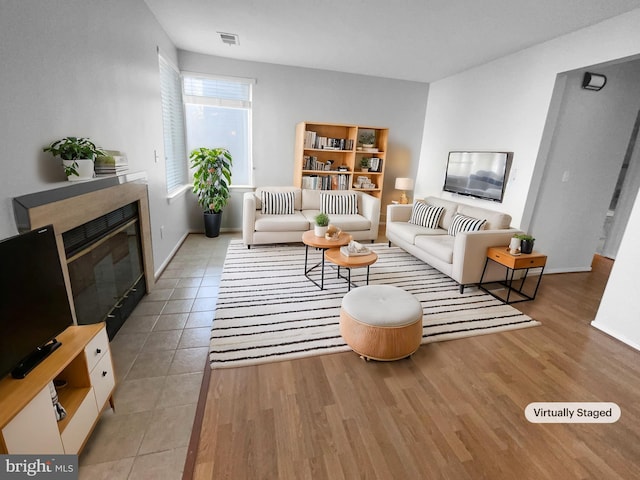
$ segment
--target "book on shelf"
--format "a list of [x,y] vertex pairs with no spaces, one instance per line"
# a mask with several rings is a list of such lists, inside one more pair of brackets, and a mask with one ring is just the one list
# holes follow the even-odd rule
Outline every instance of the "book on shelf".
[[376,157],[371,157],[369,160],[369,171],[378,173],[382,171],[382,165],[383,159]]
[[338,138],[326,137],[318,135],[316,132],[310,131],[305,131],[304,142],[304,148],[309,149],[341,150],[352,150],[354,144],[352,139]]
[[301,188],[315,190],[349,190],[349,175],[341,174],[331,174],[329,175],[302,175]]

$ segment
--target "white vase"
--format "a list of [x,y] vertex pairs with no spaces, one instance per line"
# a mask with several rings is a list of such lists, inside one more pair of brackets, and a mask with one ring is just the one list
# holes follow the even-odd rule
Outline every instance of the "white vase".
[[510,241],[509,249],[511,254],[516,254],[520,252],[521,239],[514,237],[512,237]]
[[79,159],[75,160],[62,160],[64,167],[71,166],[75,163],[77,164],[76,169],[79,175],[70,175],[67,177],[68,181],[81,181],[90,179],[94,177],[94,163],[92,159]]
[[317,237],[324,237],[327,231],[328,227],[329,226],[324,226],[314,225],[314,235]]

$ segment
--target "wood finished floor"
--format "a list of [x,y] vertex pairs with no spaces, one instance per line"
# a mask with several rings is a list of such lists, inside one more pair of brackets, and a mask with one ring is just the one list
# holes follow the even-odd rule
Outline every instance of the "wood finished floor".
[[[599,258],[591,273],[545,275],[536,300],[518,304],[518,308],[542,322],[543,326],[422,346],[411,359],[388,363],[365,362],[352,352],[256,366],[211,371],[200,430],[195,429],[197,449],[192,452],[193,463],[185,468],[185,478],[206,479],[492,479],[640,479],[640,353],[590,326],[612,264]],[[615,424],[530,424],[523,415],[527,403],[542,401],[615,401],[622,409],[621,419]]]

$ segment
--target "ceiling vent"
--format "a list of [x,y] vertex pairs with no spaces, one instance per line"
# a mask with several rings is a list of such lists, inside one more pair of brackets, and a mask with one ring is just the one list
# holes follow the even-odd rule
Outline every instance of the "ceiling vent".
[[220,32],[218,32],[222,41],[222,42],[228,45],[239,45],[239,38],[237,34]]

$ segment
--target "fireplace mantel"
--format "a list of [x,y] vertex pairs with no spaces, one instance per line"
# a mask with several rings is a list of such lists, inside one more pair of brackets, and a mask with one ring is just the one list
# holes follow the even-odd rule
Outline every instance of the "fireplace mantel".
[[143,266],[147,294],[151,291],[155,283],[151,241],[151,235],[148,198],[148,191],[145,173],[103,177],[84,182],[74,183],[63,187],[30,194],[14,198],[13,203],[16,222],[19,231],[23,232],[52,224],[54,228],[69,298],[75,322],[77,322],[69,274],[67,266],[63,234],[79,226],[131,203],[137,203]]
[[[146,184],[146,174],[142,172],[132,173],[103,177],[98,177],[91,180],[79,182],[66,182],[60,187],[15,197],[13,201],[15,219],[18,231],[22,233],[50,223],[34,225],[31,217],[39,212],[48,212],[47,205],[56,204],[54,210],[60,208],[64,205],[71,205],[77,209],[73,212],[68,212],[74,215],[78,213],[79,197],[113,187],[130,183],[139,183]],[[58,203],[69,199],[70,203]],[[71,228],[87,222],[83,221]],[[92,217],[94,218],[102,214],[101,213]]]

